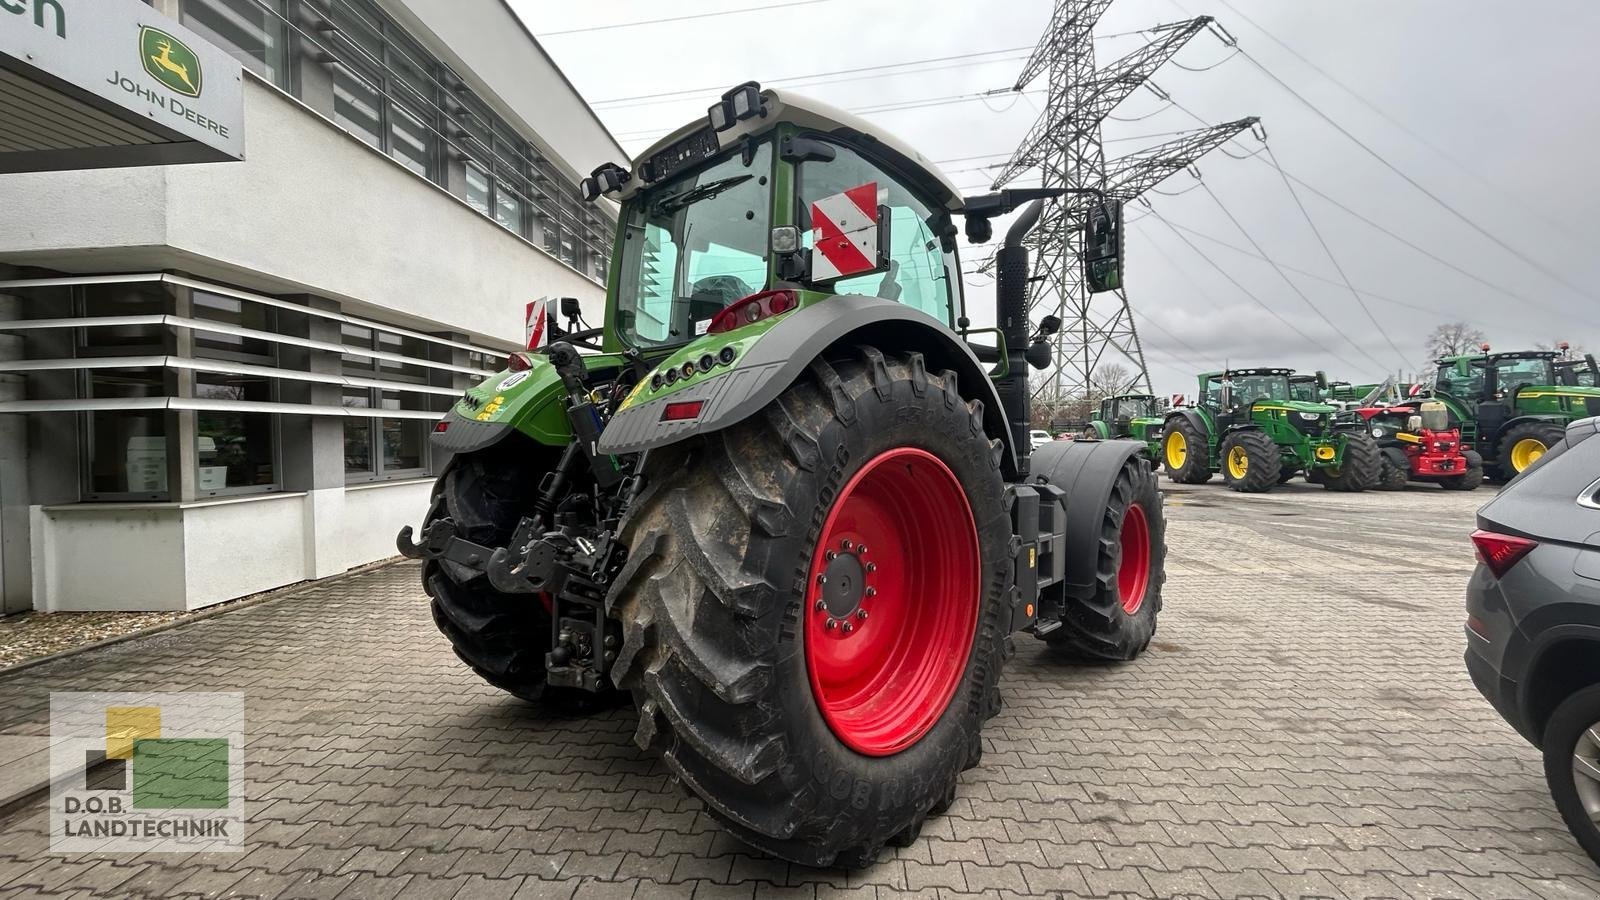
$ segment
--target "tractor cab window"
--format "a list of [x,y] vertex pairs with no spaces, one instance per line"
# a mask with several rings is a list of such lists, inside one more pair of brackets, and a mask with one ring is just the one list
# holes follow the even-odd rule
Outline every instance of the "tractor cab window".
[[1550,359],[1534,357],[1503,357],[1492,360],[1492,364],[1495,370],[1497,390],[1508,396],[1520,387],[1534,384],[1545,385],[1554,384],[1553,365]]
[[1159,416],[1160,412],[1156,407],[1155,398],[1124,398],[1116,402],[1115,417],[1119,419],[1146,418]]
[[1472,359],[1440,364],[1434,386],[1438,390],[1464,400],[1476,400],[1483,391],[1487,361],[1482,359]]
[[663,182],[629,200],[624,213],[625,226],[617,304],[617,327],[627,343],[646,347],[682,343],[706,331],[713,316],[732,303],[767,287],[770,210],[771,142],[763,142],[750,154],[748,163],[739,151],[706,169]]
[[1231,401],[1234,406],[1242,406],[1261,400],[1285,401],[1291,398],[1287,376],[1278,375],[1248,374],[1235,376],[1232,382]]
[[815,244],[810,209],[815,202],[870,182],[877,185],[880,206],[887,206],[890,219],[889,270],[838,280],[831,287],[836,294],[857,294],[895,300],[914,307],[947,324],[953,324],[959,313],[957,266],[954,252],[944,252],[931,224],[936,210],[905,184],[849,148],[835,145],[837,156],[831,161],[809,161],[799,165],[797,218],[807,250]]
[[1292,399],[1307,402],[1318,402],[1322,400],[1316,381],[1309,380],[1298,380],[1291,383]]

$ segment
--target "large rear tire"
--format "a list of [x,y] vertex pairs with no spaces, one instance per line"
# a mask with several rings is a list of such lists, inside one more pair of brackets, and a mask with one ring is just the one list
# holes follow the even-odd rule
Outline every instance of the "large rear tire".
[[1485,479],[1485,474],[1482,457],[1474,451],[1464,451],[1463,456],[1468,467],[1462,475],[1450,476],[1440,479],[1440,483],[1443,489],[1453,491],[1471,491],[1479,487]]
[[1168,477],[1176,482],[1186,484],[1202,484],[1209,480],[1212,474],[1208,464],[1208,443],[1205,437],[1184,418],[1175,418],[1169,422],[1163,432],[1161,444],[1161,455]]
[[1324,489],[1339,492],[1362,492],[1378,485],[1383,456],[1374,438],[1366,432],[1346,432],[1346,444],[1340,467],[1325,469]]
[[1532,422],[1520,425],[1512,429],[1502,438],[1499,458],[1501,471],[1507,479],[1522,473],[1552,448],[1565,439],[1565,430],[1560,426],[1544,422]]
[[[493,589],[483,574],[447,560],[429,560],[423,566],[423,582],[437,627],[448,638],[457,656],[486,682],[523,699],[537,701],[545,696],[545,654],[551,645],[551,618],[535,595],[507,595]],[[434,485],[432,502],[423,525],[446,515],[454,521],[462,537],[489,547],[505,546],[521,517],[531,512],[539,481],[553,461],[548,450],[516,434],[488,449],[454,456]]]
[[1266,493],[1277,485],[1282,465],[1282,458],[1276,443],[1264,432],[1256,430],[1244,430],[1231,433],[1224,439],[1221,449],[1221,464],[1224,480],[1230,489],[1245,493]]
[[[1084,599],[1065,597],[1062,624],[1043,638],[1057,654],[1075,660],[1123,661],[1135,659],[1147,648],[1156,630],[1165,578],[1165,519],[1157,479],[1149,462],[1141,455],[1129,456],[1118,473],[1103,515],[1097,549],[1096,582],[1094,596]],[[1075,499],[1068,495],[1069,508]]]
[[[918,353],[891,357],[864,346],[852,360],[821,361],[766,409],[726,430],[650,453],[645,488],[621,528],[630,556],[607,600],[625,632],[612,677],[633,693],[640,713],[635,741],[660,753],[666,764],[734,835],[773,855],[804,865],[859,867],[872,863],[883,844],[914,840],[926,816],[949,807],[960,773],[981,758],[980,726],[997,711],[1012,574],[999,445],[982,431],[982,404],[961,399],[955,372],[927,373]],[[939,690],[924,690],[913,683],[923,676]]]

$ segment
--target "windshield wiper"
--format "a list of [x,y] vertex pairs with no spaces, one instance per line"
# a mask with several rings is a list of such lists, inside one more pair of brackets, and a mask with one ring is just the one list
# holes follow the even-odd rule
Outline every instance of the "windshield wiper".
[[709,198],[728,189],[751,179],[754,175],[746,174],[712,181],[660,199],[653,206],[658,213],[671,213],[701,200]]

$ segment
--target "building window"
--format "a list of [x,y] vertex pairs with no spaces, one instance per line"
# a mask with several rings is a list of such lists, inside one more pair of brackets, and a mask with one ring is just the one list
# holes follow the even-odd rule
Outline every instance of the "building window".
[[[273,310],[259,303],[249,303],[230,297],[198,291],[193,292],[193,317],[202,320],[219,322],[232,327],[262,332],[272,332],[274,323]],[[194,329],[195,356],[250,362],[271,362],[274,357],[274,343],[265,339]]]
[[[277,483],[274,420],[273,414],[228,410],[202,410],[196,412],[196,483],[199,494],[206,496],[255,490],[271,490]],[[200,372],[195,375],[195,398],[225,402],[267,402],[272,400],[272,385],[266,377]]]
[[[96,411],[84,414],[85,498],[99,500],[164,500],[169,499],[167,415],[162,409]],[[155,368],[89,370],[85,373],[84,396],[96,399],[161,398],[166,395],[163,370]]]
[[221,48],[227,49],[246,66],[276,84],[287,87],[286,20],[283,0],[185,0],[180,21]]
[[[344,428],[344,455],[347,482],[384,480],[425,475],[427,470],[429,421],[425,419],[380,416],[383,410],[429,411],[428,394],[368,387],[345,387],[341,404],[348,409],[372,409],[375,417],[346,418]],[[344,374],[349,376],[392,382],[407,382],[424,385],[428,382],[427,369],[413,364],[350,353],[342,356]],[[342,340],[346,346],[415,358],[427,356],[424,341],[349,324],[342,325]]]

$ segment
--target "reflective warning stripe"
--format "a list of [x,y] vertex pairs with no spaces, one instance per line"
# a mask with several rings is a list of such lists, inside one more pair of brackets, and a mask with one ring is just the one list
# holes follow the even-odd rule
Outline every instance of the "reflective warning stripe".
[[812,279],[822,281],[868,271],[876,268],[878,252],[878,223],[877,184],[870,182],[815,201],[811,207],[816,252],[813,257]]

